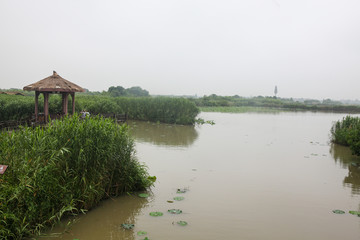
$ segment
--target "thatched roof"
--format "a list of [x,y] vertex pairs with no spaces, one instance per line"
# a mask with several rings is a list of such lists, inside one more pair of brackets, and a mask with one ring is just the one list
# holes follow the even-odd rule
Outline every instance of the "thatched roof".
[[37,82],[24,87],[23,90],[29,91],[50,92],[85,92],[85,90],[79,86],[65,79],[60,76],[54,71],[53,70],[53,75],[50,76]]

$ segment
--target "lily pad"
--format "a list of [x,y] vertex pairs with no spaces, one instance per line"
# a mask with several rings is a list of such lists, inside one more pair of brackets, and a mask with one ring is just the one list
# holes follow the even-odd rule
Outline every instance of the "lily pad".
[[137,195],[142,198],[146,198],[149,197],[149,194],[145,193],[141,193]]
[[358,215],[359,216],[360,215],[360,211],[349,211],[350,214],[354,215]]
[[178,221],[177,224],[181,226],[185,226],[189,224],[185,221]]
[[142,236],[147,234],[147,232],[145,231],[138,231],[137,234],[138,236]]
[[180,193],[186,193],[187,191],[187,189],[183,188],[185,189],[177,189],[177,193],[179,194]]
[[178,214],[182,213],[182,210],[178,209],[169,209],[168,212],[172,214]]
[[134,228],[134,224],[128,224],[124,223],[126,224],[121,224],[121,226],[125,229],[129,230]]
[[163,213],[161,212],[150,212],[149,215],[151,216],[158,217],[159,216],[163,216]]
[[336,209],[336,210],[331,211],[336,214],[345,214],[345,211]]
[[185,199],[184,197],[179,196],[172,198],[177,201],[181,201]]

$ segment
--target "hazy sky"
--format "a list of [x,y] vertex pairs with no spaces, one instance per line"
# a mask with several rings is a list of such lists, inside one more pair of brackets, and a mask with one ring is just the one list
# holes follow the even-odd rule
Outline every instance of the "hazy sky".
[[66,79],[92,91],[106,90],[111,86],[139,86],[147,90],[152,94],[196,95],[238,95],[242,96],[273,95],[275,86],[278,85],[278,97],[300,97],[320,99],[328,98],[337,99],[360,99],[360,0],[354,0],[97,0],[0,0],[0,88],[20,88],[51,75],[53,70]]

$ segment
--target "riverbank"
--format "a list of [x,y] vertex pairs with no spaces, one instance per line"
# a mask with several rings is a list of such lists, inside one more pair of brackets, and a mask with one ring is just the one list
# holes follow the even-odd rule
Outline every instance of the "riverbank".
[[322,101],[316,100],[310,100],[298,101],[293,99],[289,99],[273,97],[265,97],[259,96],[257,97],[247,98],[236,96],[218,96],[213,94],[209,96],[205,96],[201,98],[193,99],[192,100],[199,108],[204,109],[216,109],[221,110],[218,112],[246,112],[256,110],[260,110],[260,112],[268,111],[267,109],[282,111],[302,111],[325,112],[350,113],[360,113],[360,105],[350,105],[328,99]]

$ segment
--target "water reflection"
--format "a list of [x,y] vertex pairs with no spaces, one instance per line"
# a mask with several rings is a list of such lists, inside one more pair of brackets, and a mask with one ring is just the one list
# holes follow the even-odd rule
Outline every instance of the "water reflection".
[[354,155],[352,155],[351,150],[347,147],[341,146],[336,144],[332,144],[330,149],[330,153],[331,153],[336,163],[339,163],[341,167],[349,169],[348,170],[348,176],[344,177],[343,184],[351,188],[353,194],[360,194],[360,158]]
[[166,124],[160,124],[138,121],[131,121],[127,124],[130,126],[132,135],[134,136],[137,141],[151,143],[155,145],[171,146],[178,147],[188,147],[192,145],[198,137],[198,133],[195,128],[195,126],[174,125]]
[[[79,217],[75,223],[68,229],[66,225],[68,221],[64,221],[53,229],[51,232],[52,236],[40,237],[37,240],[50,239],[60,239],[64,240],[83,239],[91,240],[94,239],[112,239],[121,240],[125,239],[130,240],[135,240],[136,231],[140,231],[136,227],[136,218],[141,213],[142,209],[148,205],[148,200],[146,199],[135,196],[124,196],[113,199],[110,199],[102,202],[100,206],[90,211],[85,215]],[[125,230],[120,225],[124,223],[135,224],[135,228],[132,230]],[[62,234],[57,236],[53,234],[60,232],[65,232]]]

